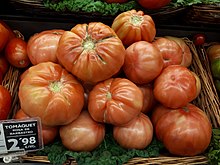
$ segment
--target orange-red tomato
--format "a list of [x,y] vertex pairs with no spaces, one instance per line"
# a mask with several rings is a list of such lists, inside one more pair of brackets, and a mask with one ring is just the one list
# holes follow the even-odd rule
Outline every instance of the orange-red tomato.
[[156,29],[155,24],[151,16],[146,14],[145,15],[143,11],[137,11],[133,9],[134,10],[131,10],[123,12],[120,14],[114,19],[111,28],[115,31],[118,36],[122,41],[125,46],[128,46],[138,41],[145,41],[152,42],[155,37],[156,33]]
[[138,3],[143,7],[147,9],[159,9],[169,4],[171,0],[137,0]]
[[202,153],[206,150],[210,143],[212,134],[212,127],[210,122],[208,118],[204,112],[193,104],[188,104],[184,107],[175,109],[171,109],[170,112],[166,113],[160,117],[156,124],[156,135],[159,140],[161,140],[170,153],[181,156],[194,156]]
[[[44,145],[46,145],[53,142],[56,137],[57,137],[58,133],[58,127],[49,127],[42,125],[42,137]],[[22,109],[19,109],[15,114],[13,118],[16,119],[26,119],[30,118],[27,114],[26,115]]]
[[105,132],[105,125],[97,122],[92,119],[88,112],[89,111],[83,110],[78,118],[72,122],[66,125],[60,127],[59,133],[61,138],[62,144],[68,149],[74,151],[91,151],[93,150],[100,145],[100,143],[104,140]]
[[88,24],[78,24],[71,29],[71,31],[66,31],[61,37],[58,45],[57,54],[58,61],[70,72],[77,77],[83,81],[93,84],[107,79],[119,72],[124,62],[125,53],[125,49],[123,44],[112,29],[108,26],[100,22],[92,22]]
[[195,77],[191,71],[187,68],[183,66],[177,65],[171,65],[167,67],[166,67],[159,76],[155,79],[154,84],[154,88],[153,90],[155,99],[165,106],[168,107],[173,108],[177,108],[185,106],[188,102],[190,102],[196,98],[197,96],[197,82]]
[[43,125],[50,126],[64,125],[69,123],[76,119],[79,115],[83,107],[84,103],[84,90],[82,86],[74,76],[69,73],[63,68],[58,64],[50,62],[43,62],[45,63],[40,63],[29,68],[27,72],[23,76],[19,88],[19,94],[18,92],[21,107],[25,113],[31,117],[40,117]]
[[127,79],[123,78],[113,78],[106,80],[95,85],[93,89],[90,91],[89,95],[88,106],[88,110],[91,116],[95,121],[107,123],[115,125],[123,125],[129,122],[130,121],[140,113],[143,106],[143,95],[141,91],[134,83]]
[[153,42],[153,46],[154,44],[160,51],[162,55],[164,62],[164,68],[170,65],[179,65],[181,64],[183,59],[183,55],[181,47],[174,41],[166,38],[165,37],[161,37],[159,38]]
[[182,54],[183,56],[182,61],[180,65],[187,67],[189,67],[191,65],[192,61],[192,55],[191,51],[189,47],[183,39],[181,38],[176,37],[172,36],[166,36],[164,37],[174,41],[180,46],[182,50]]
[[113,129],[113,136],[117,143],[124,148],[129,149],[143,149],[148,146],[151,142],[153,137],[153,127],[149,117],[142,113],[140,113],[140,114],[127,124],[124,126],[114,126]]
[[161,72],[163,68],[164,62],[163,64],[163,59],[162,55],[157,47],[156,47],[151,43],[144,41],[138,41],[129,46],[126,50],[126,52],[125,61],[123,66],[123,70],[126,75],[127,78],[135,83],[140,84],[145,84],[150,82],[156,78]]
[[4,86],[0,85],[0,120],[5,120],[7,119],[10,112],[12,101],[12,97],[10,93]]
[[30,63],[29,56],[28,58],[27,51],[27,42],[20,38],[12,38],[7,44],[5,50],[5,56],[10,64],[15,67],[19,68],[23,68],[27,67]]
[[215,43],[217,44],[214,44],[208,47],[207,52],[208,57],[211,63],[212,62],[216,60],[216,59],[220,58],[220,43]]
[[58,45],[59,40],[61,36],[64,32],[64,30],[60,29],[54,29],[50,30],[45,30],[35,34],[32,36],[30,38],[27,43],[27,53],[30,60],[33,65],[35,65],[42,62],[51,62],[58,63],[57,56],[56,58],[56,53]]

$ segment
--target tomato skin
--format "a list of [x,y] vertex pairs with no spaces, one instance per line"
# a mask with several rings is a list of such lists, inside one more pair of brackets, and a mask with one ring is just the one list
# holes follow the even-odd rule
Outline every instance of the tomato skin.
[[10,93],[4,86],[0,85],[0,120],[6,120],[10,112],[12,101],[12,97]]
[[214,78],[219,79],[220,79],[220,58],[218,58],[214,60],[211,62],[211,71]]
[[90,91],[89,95],[88,106],[88,110],[91,116],[95,121],[99,122],[108,123],[114,125],[123,125],[129,122],[130,121],[140,113],[143,106],[143,95],[141,91],[134,83],[127,79],[123,78],[109,78],[111,79],[106,80],[95,85],[93,89]]
[[211,62],[212,62],[217,59],[220,58],[220,43],[216,44],[209,46],[206,52],[207,52],[208,57],[210,61]]
[[129,0],[104,0],[105,2],[110,3],[124,3],[128,1]]
[[154,90],[153,88],[154,95],[157,101],[164,105],[164,106],[172,108],[177,108],[185,106],[188,102],[190,102],[197,97],[197,92],[196,79],[192,72],[187,68],[183,66],[177,65],[171,65],[167,67],[166,67],[159,76],[155,79],[154,84]]
[[9,68],[9,63],[6,58],[3,54],[0,54],[0,74],[1,72],[3,76],[6,74]]
[[162,70],[164,65],[162,56],[159,50],[152,44],[148,42],[144,41],[138,41],[129,46],[126,50],[125,63],[124,61],[123,69],[124,73],[125,73],[127,78],[132,81],[138,84],[142,84],[149,83],[153,80],[160,74]]
[[170,112],[164,114],[158,121],[156,125],[156,135],[163,143],[170,153],[181,156],[194,156],[203,153],[207,148],[211,140],[212,132],[212,127],[210,122],[206,114],[200,109],[192,104],[187,104],[186,107],[170,110]]
[[27,42],[20,38],[12,38],[7,44],[5,50],[5,56],[9,63],[13,66],[19,68],[23,68],[27,67],[30,63],[29,56],[28,58],[27,51]]
[[153,45],[157,47],[160,51],[162,55],[164,62],[164,68],[170,65],[179,65],[181,64],[183,59],[183,55],[181,47],[174,41],[164,37],[161,37],[157,39],[153,42]]
[[[56,137],[57,137],[58,133],[58,127],[49,127],[42,125],[42,137],[44,145],[46,145],[53,142]],[[22,109],[19,109],[15,114],[13,118],[16,119],[26,119],[30,118],[27,114],[26,115]]]
[[142,113],[140,113],[140,114],[127,124],[124,126],[114,126],[113,129],[113,136],[117,143],[124,148],[129,149],[143,149],[147,147],[151,142],[153,137],[153,127],[151,122],[148,116]]
[[0,52],[4,49],[9,39],[9,35],[10,35],[9,31],[1,22],[0,24]]
[[206,42],[206,38],[205,34],[201,34],[200,33],[196,34],[193,38],[193,43],[197,46],[202,45]]
[[166,36],[164,37],[174,41],[181,47],[182,51],[182,57],[183,55],[182,61],[180,65],[187,67],[189,67],[191,65],[192,61],[192,55],[191,51],[189,47],[182,38],[180,38],[172,36]]
[[33,65],[35,65],[42,62],[51,62],[58,63],[57,56],[56,58],[56,53],[58,45],[59,40],[61,36],[64,32],[64,30],[60,29],[54,29],[50,30],[45,30],[35,34],[32,36],[30,38],[27,43],[27,53],[30,60]]
[[76,119],[79,115],[83,107],[84,103],[84,90],[82,86],[74,76],[69,73],[63,68],[58,64],[50,62],[45,62],[33,66],[29,68],[27,72],[23,76],[19,88],[19,94],[18,92],[21,107],[25,113],[31,117],[40,117],[43,125],[50,126],[64,125],[69,123]]
[[100,22],[92,22],[88,24],[78,24],[71,29],[71,31],[66,31],[61,37],[58,46],[57,53],[57,57],[60,63],[70,72],[81,80],[88,83],[95,84],[99,82],[109,78],[119,72],[124,62],[125,54],[125,49],[123,44],[112,29],[108,26]]
[[112,24],[111,26],[126,47],[138,41],[145,41],[152,42],[155,37],[156,33],[156,29],[155,24],[151,16],[149,15],[144,14],[144,12],[142,11],[137,11],[133,9],[132,10],[124,12],[120,14],[114,19]]
[[83,110],[77,119],[67,125],[61,126],[59,132],[62,142],[63,145],[68,149],[74,151],[91,151],[98,147],[100,143],[104,140],[105,132],[105,125],[94,121],[86,110]]
[[171,0],[137,0],[138,3],[143,7],[147,9],[159,9],[169,4]]

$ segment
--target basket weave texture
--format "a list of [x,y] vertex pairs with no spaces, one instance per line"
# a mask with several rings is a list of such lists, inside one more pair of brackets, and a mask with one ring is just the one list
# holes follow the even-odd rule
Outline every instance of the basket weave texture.
[[[208,58],[204,47],[195,47],[192,41],[187,38],[183,38],[191,50],[193,59],[190,68],[193,71],[198,75],[201,81],[201,91],[199,95],[193,102],[196,105],[202,109],[206,113],[210,120],[214,128],[220,128],[220,114],[219,109],[220,104],[218,95],[215,87],[210,69]],[[190,157],[177,157],[171,156],[167,153],[158,157],[152,158],[145,158],[137,157],[130,160],[125,165],[144,164],[163,164],[181,165],[188,164],[186,165],[204,164],[208,164],[208,160],[205,155],[201,155]],[[13,102],[9,118],[12,118],[16,111],[20,108],[18,96],[18,91],[20,80],[19,78],[22,73],[22,71],[13,67],[10,67],[3,80],[3,84],[11,93],[13,98]],[[40,156],[29,154],[21,157],[22,161],[40,162],[49,163],[48,156]],[[75,160],[70,158],[66,164],[77,164]]]

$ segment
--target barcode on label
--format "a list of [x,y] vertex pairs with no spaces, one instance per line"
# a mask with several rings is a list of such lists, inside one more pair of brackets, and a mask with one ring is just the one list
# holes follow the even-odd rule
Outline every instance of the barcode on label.
[[4,133],[3,126],[0,122],[0,154],[4,154],[7,153],[7,146],[6,145]]

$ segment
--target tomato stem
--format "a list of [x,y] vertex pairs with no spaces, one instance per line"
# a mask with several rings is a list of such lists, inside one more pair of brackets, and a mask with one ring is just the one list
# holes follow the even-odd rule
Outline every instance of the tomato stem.
[[142,25],[141,24],[143,20],[143,17],[134,15],[134,16],[131,17],[131,23],[136,26]]
[[60,81],[57,81],[50,83],[49,88],[52,92],[56,93],[61,91],[62,83]]
[[112,97],[111,93],[109,92],[108,91],[106,95],[107,99],[111,99]]

